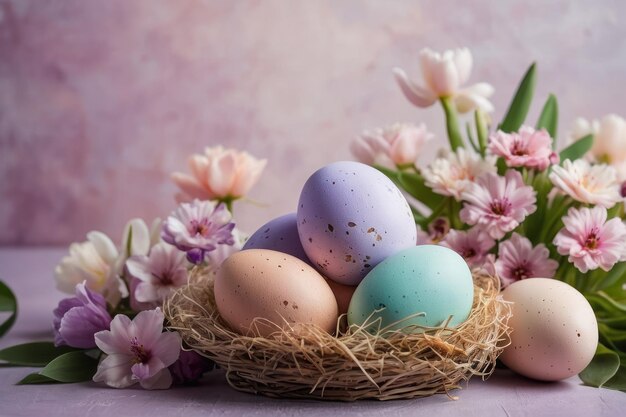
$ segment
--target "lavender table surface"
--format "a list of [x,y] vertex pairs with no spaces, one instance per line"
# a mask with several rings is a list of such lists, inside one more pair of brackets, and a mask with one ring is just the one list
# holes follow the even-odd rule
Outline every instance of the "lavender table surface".
[[[165,391],[144,391],[140,389],[114,390],[92,383],[49,385],[19,386],[13,385],[34,368],[0,367],[0,416],[90,416],[131,415],[135,417],[150,416],[275,416],[365,416],[392,415],[396,417],[419,415],[482,417],[497,416],[626,416],[626,394],[609,390],[584,387],[577,377],[557,383],[540,383],[517,376],[507,371],[498,371],[487,381],[471,380],[467,388],[454,393],[460,398],[454,402],[443,395],[415,400],[395,401],[383,403],[370,401],[350,403],[311,401],[278,400],[236,392],[228,386],[221,372],[211,374],[195,387],[175,388]],[[52,276],[53,268],[67,250],[56,248],[32,248],[24,249],[0,248],[0,278],[9,284],[16,293],[21,304],[17,324],[0,342],[0,348],[19,343],[52,339],[51,324],[51,312],[63,295],[56,290]]]

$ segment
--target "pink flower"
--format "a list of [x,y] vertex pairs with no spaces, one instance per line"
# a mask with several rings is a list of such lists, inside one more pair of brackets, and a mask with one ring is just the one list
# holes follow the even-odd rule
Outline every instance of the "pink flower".
[[513,233],[510,239],[499,244],[498,251],[498,257],[495,263],[495,268],[500,278],[503,288],[519,280],[529,278],[553,278],[558,266],[558,262],[549,258],[550,252],[543,243],[533,247],[529,239],[523,237],[516,233]]
[[433,244],[432,240],[429,233],[425,231],[419,226],[417,226],[417,232],[416,245],[428,245]]
[[136,255],[127,260],[126,266],[131,276],[139,280],[133,292],[134,298],[140,303],[150,303],[154,308],[164,300],[176,289],[186,284],[188,276],[187,264],[184,252],[179,251],[175,247],[165,243],[159,243],[150,250],[149,255]]
[[423,123],[418,126],[404,123],[406,124],[395,124],[383,130],[379,129],[372,132],[366,131],[352,141],[350,145],[350,149],[358,161],[370,165],[380,165],[392,168],[398,166],[415,164],[425,144],[429,141],[433,139],[434,135],[428,131]]
[[182,203],[164,222],[161,236],[164,241],[187,253],[187,259],[195,265],[204,262],[208,253],[215,250],[220,244],[233,245],[235,242],[232,234],[235,224],[231,222],[231,214],[223,204],[216,205],[209,201],[195,200],[191,203]]
[[178,359],[181,347],[181,339],[179,334],[175,332],[163,332],[164,314],[158,309],[140,312],[132,321],[125,315],[118,314],[111,323],[111,330],[101,331],[95,334],[96,344],[107,356],[99,365],[96,373],[92,379],[96,382],[103,382],[109,386],[116,388],[124,388],[139,382],[144,389],[168,389],[172,383],[172,377],[168,368]]
[[521,174],[513,170],[508,170],[504,178],[493,173],[485,174],[469,185],[463,193],[461,198],[466,201],[460,213],[460,219],[468,225],[480,225],[493,239],[500,239],[507,233],[513,230],[530,214],[536,210],[536,193],[532,187],[524,184]]
[[440,245],[450,248],[461,255],[471,267],[480,267],[484,264],[489,251],[495,246],[495,242],[488,234],[478,227],[474,227],[466,231],[454,230],[450,230]]
[[579,209],[573,208],[569,209],[567,216],[563,217],[564,228],[556,236],[553,242],[557,247],[558,254],[568,255],[568,260],[584,273],[599,267],[606,271],[610,270],[617,262],[626,260],[626,225],[618,218],[613,218],[607,221],[607,209],[597,206],[592,208],[583,207]]
[[72,298],[67,298],[60,301],[57,308],[54,311],[54,318],[53,322],[55,337],[55,346],[66,345],[77,348],[89,349],[96,347],[94,334],[102,330],[107,330],[112,319],[107,310],[106,302],[102,295],[88,289],[85,282],[75,285],[76,296]]
[[496,157],[492,156],[488,156],[484,159],[479,155],[463,148],[458,148],[456,152],[449,152],[439,157],[428,166],[422,170],[422,174],[425,180],[426,185],[436,193],[447,196],[452,196],[458,201],[466,187],[481,175],[487,172],[496,172]]
[[427,48],[420,51],[420,63],[424,84],[409,80],[404,70],[398,68],[394,69],[395,78],[406,98],[417,107],[428,107],[435,103],[439,98],[454,97],[459,112],[464,113],[478,108],[486,112],[492,112],[494,109],[492,103],[487,99],[492,95],[494,90],[492,86],[486,83],[480,83],[464,88],[460,87],[468,81],[472,67],[472,55],[467,48],[448,50],[441,54]]
[[565,160],[562,167],[557,165],[553,166],[552,171],[549,177],[552,182],[557,188],[577,201],[588,204],[597,205],[610,208],[622,200],[620,193],[620,186],[617,179],[617,173],[614,167],[602,164],[598,165],[591,165],[587,160],[579,159],[572,162],[569,160]]
[[522,126],[517,133],[506,133],[502,131],[497,132],[491,136],[488,148],[490,152],[504,158],[508,167],[525,167],[540,170],[544,170],[550,165],[558,162],[558,156],[552,149],[552,139],[544,128],[538,131],[531,127]]
[[183,192],[176,196],[179,202],[197,199],[216,200],[237,199],[247,194],[259,178],[266,164],[267,160],[258,160],[248,153],[218,146],[213,148],[206,147],[204,154],[195,154],[190,157],[189,162],[192,175],[185,174],[176,172],[172,174],[172,179]]

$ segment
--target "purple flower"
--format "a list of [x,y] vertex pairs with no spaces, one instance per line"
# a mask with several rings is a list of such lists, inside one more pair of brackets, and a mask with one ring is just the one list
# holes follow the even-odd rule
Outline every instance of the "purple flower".
[[195,382],[202,377],[202,375],[214,368],[214,363],[206,358],[193,351],[187,351],[181,350],[179,358],[176,362],[169,367],[170,372],[171,372],[174,384],[186,384]]
[[59,303],[57,308],[53,311],[54,317],[53,323],[55,336],[55,346],[66,345],[78,348],[92,348],[96,347],[94,334],[103,330],[108,330],[112,319],[107,310],[106,302],[102,295],[91,291],[86,286],[86,281],[76,285],[75,289],[76,293],[76,297],[63,299]]
[[190,203],[182,203],[164,222],[161,236],[164,241],[175,246],[180,250],[186,252],[187,258],[191,263],[198,264],[203,262],[207,253],[213,251],[221,244],[233,245],[235,241],[232,232],[235,224],[231,222],[231,215],[224,205],[220,204],[216,206],[214,202],[195,200]]
[[109,386],[116,388],[124,388],[139,382],[144,389],[168,389],[172,383],[172,377],[168,368],[178,359],[181,346],[181,339],[179,334],[175,332],[163,332],[163,325],[164,315],[158,307],[157,309],[140,312],[132,321],[125,315],[118,314],[111,323],[111,330],[100,331],[95,335],[96,345],[108,356],[99,363],[96,373],[93,378],[94,382],[104,382]]
[[[149,255],[135,255],[127,260],[126,267],[132,278],[131,285],[131,303],[133,299],[143,305],[152,305],[151,309],[161,304],[175,289],[187,284],[188,272],[184,254],[172,246],[165,243],[157,243],[150,251]],[[146,308],[138,308],[142,310]]]

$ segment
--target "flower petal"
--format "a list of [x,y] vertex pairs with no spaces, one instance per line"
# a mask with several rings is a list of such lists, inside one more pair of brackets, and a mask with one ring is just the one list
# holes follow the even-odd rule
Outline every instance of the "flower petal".
[[155,308],[157,309],[143,311],[139,313],[134,319],[132,323],[133,332],[133,336],[136,336],[140,342],[142,344],[148,349],[153,349],[160,336],[163,329],[163,324],[164,316],[160,308]]
[[93,378],[93,382],[103,382],[109,386],[116,388],[125,388],[137,383],[132,377],[131,366],[132,364],[130,355],[112,354],[103,359],[98,366],[97,371]]
[[112,264],[116,259],[118,255],[118,251],[114,244],[109,237],[102,233],[98,231],[92,231],[87,234],[88,241],[89,241],[93,244],[96,251],[104,261],[108,264]]
[[437,97],[418,86],[409,80],[405,72],[399,68],[394,68],[393,73],[396,80],[407,100],[416,106],[421,108],[428,107],[435,103]]
[[152,353],[160,359],[167,366],[171,365],[179,358],[182,342],[180,335],[176,332],[163,332],[160,336],[155,346],[153,346]]

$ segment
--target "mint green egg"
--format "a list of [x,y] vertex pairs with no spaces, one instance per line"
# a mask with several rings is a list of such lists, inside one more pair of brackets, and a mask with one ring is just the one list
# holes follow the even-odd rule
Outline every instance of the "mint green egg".
[[[420,245],[403,250],[387,258],[370,271],[358,286],[353,295],[348,309],[348,321],[350,325],[354,324],[361,325],[371,316],[371,320],[382,319],[381,328],[403,320],[389,329],[399,329],[410,325],[439,326],[443,324],[451,317],[449,326],[454,327],[464,322],[468,317],[472,307],[474,290],[471,271],[463,258],[451,249],[434,245]],[[417,313],[424,313],[423,316],[402,320]],[[373,332],[376,326],[367,328]],[[373,311],[383,309],[373,315]]]

